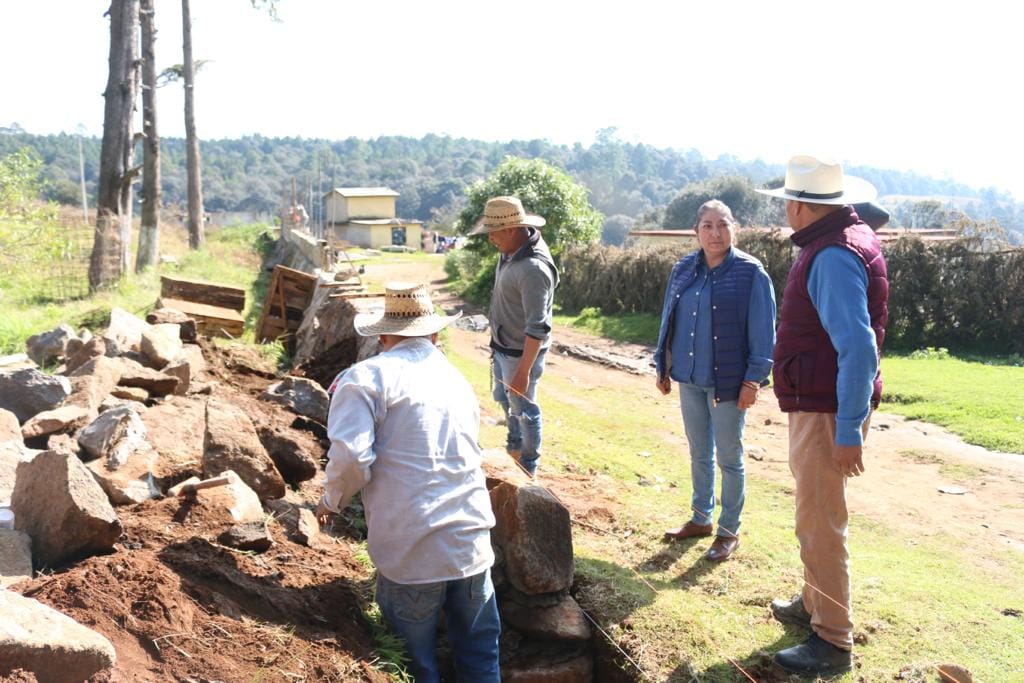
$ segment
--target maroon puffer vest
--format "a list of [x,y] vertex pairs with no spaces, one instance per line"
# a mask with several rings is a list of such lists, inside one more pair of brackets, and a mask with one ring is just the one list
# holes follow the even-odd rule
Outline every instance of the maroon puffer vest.
[[[862,222],[851,207],[845,206],[802,230],[793,233],[791,238],[801,249],[789,273],[784,292],[774,354],[773,381],[774,391],[784,412],[800,411],[836,413],[838,409],[836,386],[838,368],[837,353],[814,308],[807,287],[808,274],[816,254],[826,247],[838,245],[850,250],[864,263],[868,274],[868,311],[879,354],[883,345],[888,312],[887,303],[889,288],[886,265],[878,239],[869,227]],[[883,389],[880,370],[874,379],[871,406],[877,407]]]

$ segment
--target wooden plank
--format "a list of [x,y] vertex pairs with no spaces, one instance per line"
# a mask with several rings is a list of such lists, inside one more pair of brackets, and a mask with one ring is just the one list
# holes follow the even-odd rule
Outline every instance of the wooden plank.
[[218,307],[186,300],[182,300],[161,296],[157,302],[157,306],[177,309],[191,317],[199,316],[205,319],[219,320],[229,323],[236,323],[244,325],[244,320],[238,312],[230,308]]
[[220,284],[161,276],[161,296],[241,311],[245,308],[245,290],[236,287]]
[[338,293],[330,294],[328,297],[332,299],[337,298],[383,298],[385,294],[379,293],[357,292],[340,292]]

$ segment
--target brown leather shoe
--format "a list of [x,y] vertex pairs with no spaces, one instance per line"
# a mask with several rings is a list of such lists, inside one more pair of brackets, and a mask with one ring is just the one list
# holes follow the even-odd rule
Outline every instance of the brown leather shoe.
[[706,554],[709,560],[717,562],[725,561],[729,558],[739,545],[739,536],[733,536],[731,537],[717,536]]
[[712,524],[703,525],[697,524],[692,521],[688,521],[681,527],[664,531],[664,538],[667,540],[676,540],[697,537],[710,536],[712,532]]

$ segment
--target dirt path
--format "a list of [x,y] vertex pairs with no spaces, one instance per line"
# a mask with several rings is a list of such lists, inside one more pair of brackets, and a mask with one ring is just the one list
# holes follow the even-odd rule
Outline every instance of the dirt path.
[[[976,558],[997,564],[1008,549],[1024,553],[1024,455],[995,453],[967,443],[940,427],[881,412],[874,414],[865,453],[866,473],[849,483],[848,496],[851,512],[875,519],[908,536],[926,537],[943,534],[955,537]],[[748,475],[786,484],[793,483],[788,467],[786,418],[769,393],[748,414],[745,441],[748,449]],[[583,387],[625,383],[650,390],[652,399],[674,404],[676,394],[658,400],[652,375],[638,375],[560,355],[557,363],[551,363],[545,373],[571,378]],[[446,290],[442,259],[367,267],[374,280],[402,279],[429,283],[437,303],[447,310],[462,309],[466,315],[483,312],[463,303]],[[556,341],[619,355],[629,362],[651,357],[652,349],[639,345],[613,342],[558,325],[555,332]],[[581,503],[587,510],[601,508],[589,495],[601,487],[591,485],[585,476],[572,476],[574,482],[560,481],[567,498],[588,502]],[[486,334],[452,328],[452,341],[461,353],[486,355]],[[678,438],[680,451],[685,451],[685,439]],[[578,514],[586,514],[586,510],[573,510]],[[490,406],[481,406],[487,415]],[[964,493],[944,493],[942,489]]]

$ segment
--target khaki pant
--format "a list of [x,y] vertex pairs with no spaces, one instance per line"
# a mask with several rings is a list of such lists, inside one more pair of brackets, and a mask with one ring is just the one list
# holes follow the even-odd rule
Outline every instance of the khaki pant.
[[[835,436],[835,413],[790,412],[789,417],[789,464],[796,482],[796,496],[795,532],[801,547],[801,557],[804,567],[803,603],[811,618],[812,627],[819,637],[842,649],[851,650],[853,645],[853,631],[847,534],[848,514],[845,495],[846,479],[836,465],[832,454]],[[866,437],[869,417],[861,428]]]

